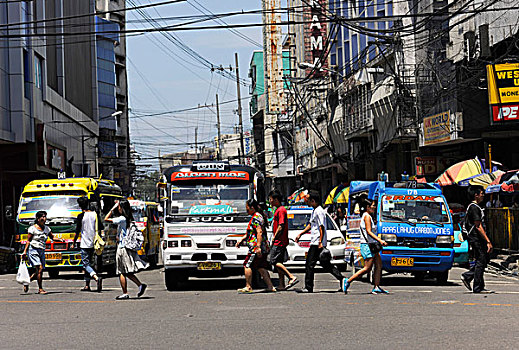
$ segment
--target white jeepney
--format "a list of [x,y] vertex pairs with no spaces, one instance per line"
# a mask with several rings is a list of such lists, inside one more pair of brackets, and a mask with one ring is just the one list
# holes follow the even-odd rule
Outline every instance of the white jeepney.
[[250,218],[245,209],[245,202],[252,198],[262,201],[264,192],[262,175],[254,168],[242,165],[231,165],[226,162],[195,162],[191,165],[183,165],[171,167],[164,171],[163,181],[160,185],[164,201],[164,232],[162,249],[165,272],[165,283],[168,290],[174,290],[179,282],[186,281],[190,276],[205,277],[216,277],[243,274],[242,265],[248,250],[245,246],[235,248],[236,243],[246,232],[247,225]]

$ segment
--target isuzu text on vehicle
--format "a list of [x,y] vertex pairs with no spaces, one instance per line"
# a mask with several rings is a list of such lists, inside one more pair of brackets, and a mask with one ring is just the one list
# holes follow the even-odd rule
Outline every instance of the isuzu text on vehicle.
[[227,162],[196,162],[191,165],[183,165],[171,167],[164,172],[163,180],[160,184],[165,211],[164,215],[163,258],[165,270],[165,283],[168,290],[174,290],[179,282],[186,281],[190,276],[205,277],[214,277],[243,274],[242,265],[248,250],[245,246],[236,249],[235,245],[246,232],[247,225],[250,218],[245,209],[245,202],[249,199],[254,198],[260,201],[264,201],[263,179],[261,173],[252,167],[240,165],[231,165]]

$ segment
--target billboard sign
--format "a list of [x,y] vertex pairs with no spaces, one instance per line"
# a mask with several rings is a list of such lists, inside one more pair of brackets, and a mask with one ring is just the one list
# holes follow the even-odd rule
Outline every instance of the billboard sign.
[[450,110],[442,113],[427,117],[424,118],[423,123],[424,146],[427,146],[451,140],[450,117]]
[[519,120],[519,63],[507,63],[505,64],[497,64],[487,65],[487,76],[489,100],[492,123],[510,122]]

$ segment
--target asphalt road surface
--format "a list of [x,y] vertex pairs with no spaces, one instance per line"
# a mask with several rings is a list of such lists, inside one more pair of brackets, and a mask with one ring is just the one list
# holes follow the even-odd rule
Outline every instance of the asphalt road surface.
[[[244,286],[242,277],[222,279],[192,279],[177,292],[166,292],[163,281],[163,272],[159,269],[141,272],[138,277],[150,286],[141,299],[136,298],[137,288],[129,281],[131,300],[117,301],[113,299],[121,293],[117,277],[105,278],[103,293],[78,291],[83,283],[81,274],[70,272],[61,274],[57,280],[44,279],[44,286],[49,295],[38,295],[35,281],[27,295],[14,280],[16,275],[0,275],[0,349],[32,348],[45,349],[314,349],[430,349],[436,348],[475,349],[516,349],[518,345],[519,293],[519,279],[486,275],[487,287],[496,291],[494,295],[470,294],[458,280],[462,269],[454,268],[451,272],[448,285],[439,287],[433,280],[418,282],[406,274],[383,277],[383,286],[390,291],[390,295],[370,295],[371,286],[364,282],[354,282],[347,295],[337,292],[338,283],[330,274],[316,273],[316,293],[300,295],[292,291],[238,295],[236,289]],[[304,272],[299,270],[298,277],[303,280]]]

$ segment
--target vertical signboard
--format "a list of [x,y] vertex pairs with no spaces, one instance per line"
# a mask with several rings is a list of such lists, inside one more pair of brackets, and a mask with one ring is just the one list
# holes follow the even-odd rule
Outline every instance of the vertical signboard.
[[[318,67],[326,68],[328,65],[327,60],[321,61],[325,56],[324,51],[326,48],[326,44],[327,20],[325,16],[328,1],[324,0],[311,0],[305,3],[307,3],[309,7],[306,12],[305,25],[305,60],[309,63]],[[318,76],[323,73],[319,70],[315,70],[314,75]]]
[[276,114],[280,114],[285,112],[285,101],[283,91],[283,72],[282,49],[282,41],[280,5],[280,0],[263,0],[263,10],[264,62],[267,108],[267,113]]
[[487,76],[489,100],[491,117],[492,124],[500,124],[519,120],[519,63],[507,63],[505,64],[497,64],[487,65]]

